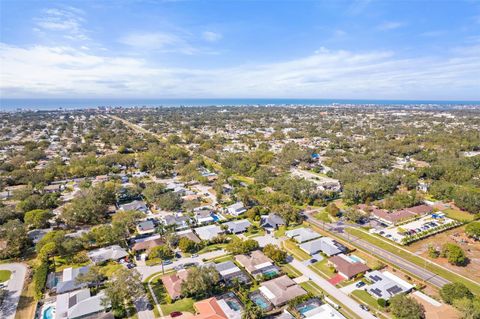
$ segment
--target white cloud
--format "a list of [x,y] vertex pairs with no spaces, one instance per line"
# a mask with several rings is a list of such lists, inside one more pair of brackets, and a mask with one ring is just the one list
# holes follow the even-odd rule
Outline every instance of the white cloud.
[[87,40],[88,38],[86,30],[84,29],[82,25],[85,21],[83,17],[84,14],[82,10],[72,7],[66,7],[61,9],[55,8],[45,9],[43,12],[43,16],[36,19],[35,18],[36,26],[33,31],[42,32],[61,32],[65,38],[72,40]]
[[132,47],[139,49],[157,50],[163,52],[177,52],[185,54],[193,54],[199,51],[191,45],[183,38],[179,36],[172,33],[162,32],[151,32],[149,33],[132,33],[125,36],[120,39],[119,42]]
[[397,58],[393,52],[378,51],[364,52],[336,51],[322,48],[314,54],[297,59],[276,63],[261,64],[255,63],[222,68],[194,69],[159,66],[142,59],[76,49],[71,47],[50,47],[42,46],[24,47],[2,44],[0,48],[0,63],[4,66],[1,75],[0,88],[4,97],[36,97],[40,96],[61,97],[140,97],[144,98],[167,97],[269,97],[342,98],[437,99],[480,99],[480,84],[477,79],[480,72],[480,56],[479,47],[460,48],[451,52],[449,57],[434,56],[417,58]]
[[387,31],[397,29],[405,26],[406,24],[402,22],[390,21],[389,22],[385,22],[379,25],[377,28],[382,31]]
[[216,32],[210,31],[206,31],[202,33],[202,38],[207,41],[210,42],[215,42],[219,40],[223,37],[222,34]]

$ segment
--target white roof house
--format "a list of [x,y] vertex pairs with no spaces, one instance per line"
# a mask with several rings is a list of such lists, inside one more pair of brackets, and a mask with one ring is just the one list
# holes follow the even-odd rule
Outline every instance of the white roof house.
[[410,284],[404,280],[387,271],[381,272],[376,270],[368,273],[365,276],[369,279],[374,282],[374,283],[367,288],[367,292],[375,298],[382,298],[387,300],[396,295],[400,293],[408,293],[413,289],[413,285]]
[[348,250],[346,247],[334,240],[328,237],[324,237],[311,241],[305,242],[298,246],[305,251],[311,255],[321,252],[328,256],[331,256],[347,252]]
[[106,297],[102,291],[92,297],[88,288],[87,288],[59,295],[57,297],[55,305],[55,319],[71,319],[82,318],[103,312],[105,311],[105,306],[102,305],[102,300]]
[[291,230],[285,232],[285,235],[290,238],[293,239],[299,243],[303,243],[314,239],[320,238],[321,236],[320,234],[316,232],[309,228],[306,228],[302,227],[304,228],[299,228]]
[[326,303],[319,306],[304,313],[303,312],[303,316],[307,319],[323,319],[327,318],[332,319],[347,319],[344,316],[328,303]]
[[128,252],[124,249],[118,245],[114,245],[106,247],[90,251],[88,254],[89,258],[95,263],[101,263],[108,260],[117,260],[125,257],[128,256]]
[[194,229],[194,230],[199,237],[203,240],[210,240],[223,233],[223,232],[220,226],[216,225],[209,225],[207,226],[199,227]]
[[242,202],[238,202],[234,204],[227,207],[227,209],[228,213],[234,216],[238,216],[246,212],[247,210],[244,206]]
[[252,224],[246,219],[242,219],[244,220],[238,220],[225,223],[225,224],[228,228],[228,232],[235,234],[244,232],[248,230],[248,229]]

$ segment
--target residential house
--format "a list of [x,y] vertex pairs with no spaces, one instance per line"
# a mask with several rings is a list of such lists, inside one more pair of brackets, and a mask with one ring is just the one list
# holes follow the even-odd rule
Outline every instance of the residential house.
[[56,296],[54,319],[69,319],[92,318],[98,318],[101,314],[105,312],[105,306],[102,304],[105,297],[104,291],[101,291],[92,297],[89,288],[82,289]]
[[188,270],[183,269],[175,273],[175,274],[163,276],[161,279],[166,290],[172,300],[175,300],[181,297],[182,293],[181,290],[181,286],[182,282],[186,280],[188,276]]
[[213,223],[215,220],[214,218],[211,210],[206,208],[201,210],[195,211],[195,215],[194,220],[195,218],[196,223],[200,225],[205,224]]
[[114,245],[106,247],[90,251],[88,254],[89,258],[96,264],[106,262],[104,261],[112,260],[116,261],[125,257],[128,256],[128,252],[124,249],[118,245]]
[[320,252],[328,256],[331,256],[347,252],[348,250],[347,248],[333,239],[328,237],[323,237],[318,239],[300,244],[299,247],[310,255],[314,255]]
[[307,294],[305,290],[299,286],[291,279],[285,275],[262,283],[259,289],[262,295],[272,303],[275,307],[279,307],[285,305],[289,301],[294,299],[300,296]]
[[176,230],[180,230],[184,229],[189,228],[190,222],[191,221],[189,217],[185,215],[176,214],[174,215],[166,215],[163,217],[163,221],[164,225],[168,227],[168,226],[175,227]]
[[219,263],[215,264],[215,263],[212,264],[219,273],[223,281],[227,283],[231,283],[235,280],[237,280],[241,283],[249,283],[250,279],[248,275],[242,270],[232,261],[227,261]]
[[248,273],[255,277],[262,275],[269,275],[276,274],[280,273],[280,269],[274,265],[272,260],[263,254],[263,252],[259,250],[255,250],[248,254],[244,254],[235,256],[236,261],[243,267],[245,268]]
[[343,254],[339,254],[339,255],[332,257],[328,259],[328,263],[333,266],[334,266],[338,273],[348,280],[360,274],[364,273],[370,269],[365,263],[364,261],[355,256],[348,256]]
[[227,232],[231,233],[232,234],[236,234],[246,232],[251,225],[252,227],[252,225],[249,220],[245,219],[241,220],[239,220],[228,222],[222,225],[226,225],[228,227]]
[[57,294],[61,294],[65,293],[82,288],[87,287],[87,284],[80,284],[76,282],[77,277],[81,274],[87,273],[90,267],[85,265],[84,267],[74,268],[70,267],[63,270],[61,276],[57,277],[57,282],[55,287],[55,291]]
[[284,232],[287,237],[292,239],[299,243],[303,243],[314,239],[320,238],[321,236],[320,234],[316,232],[309,228],[307,228],[301,227],[303,228],[299,228],[291,230]]
[[138,211],[142,212],[146,214],[150,214],[151,213],[145,202],[142,200],[136,200],[129,203],[122,204],[119,206],[119,210],[124,211]]
[[241,319],[243,314],[244,308],[239,299],[235,295],[234,293],[230,292],[223,295],[196,302],[194,305],[197,314],[190,318],[193,319]]
[[367,292],[376,299],[381,298],[387,300],[396,295],[400,293],[408,293],[413,289],[413,285],[412,285],[400,278],[387,271],[381,272],[376,270],[366,274],[365,277],[374,282],[366,288]]
[[371,211],[372,216],[380,221],[389,225],[395,225],[402,222],[430,213],[434,210],[432,207],[424,204],[391,212],[387,210],[383,209],[373,208]]
[[153,221],[149,220],[145,220],[137,224],[136,228],[138,233],[138,234],[143,235],[147,234],[151,234],[155,232],[155,225]]
[[134,245],[132,246],[131,250],[136,253],[148,252],[153,248],[165,244],[165,242],[161,239],[159,235],[155,235],[157,236],[153,236],[146,238],[136,240]]
[[268,232],[276,230],[281,226],[285,225],[285,221],[278,215],[274,213],[270,213],[269,215],[265,215],[261,216],[261,219],[260,226],[268,231]]
[[220,226],[216,225],[206,225],[208,226],[199,227],[194,229],[194,230],[198,236],[199,237],[203,240],[211,240],[219,235],[223,233],[223,231]]
[[244,206],[242,202],[238,202],[236,203],[231,205],[227,207],[227,212],[232,215],[234,216],[238,216],[246,212],[247,210]]
[[201,241],[199,237],[190,229],[185,230],[176,232],[176,235],[180,238],[186,238],[191,240],[196,243],[200,243]]

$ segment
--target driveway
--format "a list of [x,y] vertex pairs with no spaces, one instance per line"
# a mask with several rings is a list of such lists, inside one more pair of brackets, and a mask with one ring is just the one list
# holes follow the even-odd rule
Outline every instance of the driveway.
[[[164,266],[165,271],[172,269],[182,264],[190,263],[203,264],[203,259],[211,259],[219,257],[227,254],[224,250],[218,250],[202,254],[197,257],[183,257],[175,261],[170,264]],[[142,280],[144,280],[150,276],[154,274],[162,271],[162,265],[148,266],[141,266],[135,267],[142,276]]]
[[290,265],[300,271],[303,275],[307,276],[320,287],[337,300],[353,312],[357,314],[362,318],[367,319],[376,319],[371,313],[361,309],[359,304],[340,290],[331,284],[326,280],[318,275],[312,270],[297,259],[291,259]]
[[348,285],[344,287],[343,287],[339,289],[344,293],[348,295],[352,293],[354,290],[361,289],[365,289],[366,286],[360,287],[362,288],[357,288],[356,286],[357,282],[355,282],[353,283]]
[[12,263],[8,264],[0,264],[0,270],[8,270],[12,272],[12,274],[7,286],[7,296],[3,303],[2,307],[0,309],[0,318],[5,319],[14,319],[16,311],[20,297],[23,287],[27,270],[26,265],[19,263]]

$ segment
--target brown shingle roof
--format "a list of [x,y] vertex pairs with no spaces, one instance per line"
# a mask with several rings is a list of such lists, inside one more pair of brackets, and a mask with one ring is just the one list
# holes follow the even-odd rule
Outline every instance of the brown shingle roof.
[[161,278],[162,281],[165,287],[165,288],[172,299],[176,299],[180,297],[181,295],[181,286],[182,282],[186,280],[188,276],[188,271],[186,270],[181,270],[176,273],[171,275],[168,275]]
[[360,273],[362,273],[369,270],[369,267],[364,264],[360,262],[354,262],[352,263],[348,261],[340,256],[335,256],[328,259],[329,262],[333,263],[338,272],[339,272],[345,275],[349,278],[351,278]]

